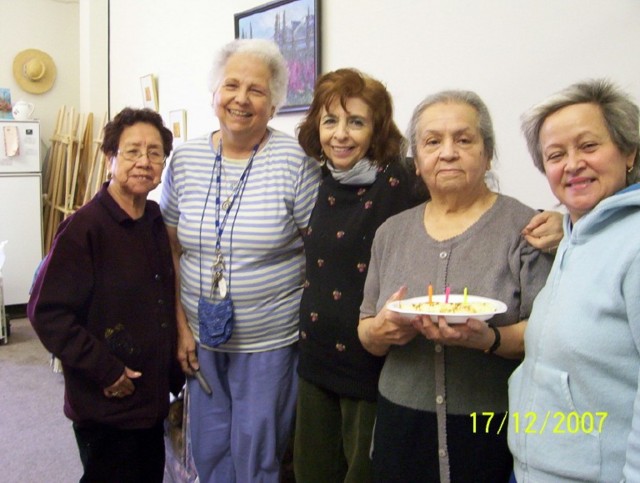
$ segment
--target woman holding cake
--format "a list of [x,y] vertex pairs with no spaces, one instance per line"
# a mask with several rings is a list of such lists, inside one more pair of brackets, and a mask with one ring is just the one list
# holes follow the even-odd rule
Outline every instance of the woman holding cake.
[[[386,355],[379,383],[377,417],[373,445],[373,475],[379,481],[484,481],[491,482],[508,481],[513,466],[506,440],[506,430],[498,432],[498,424],[485,432],[485,421],[474,427],[471,414],[493,413],[498,422],[507,412],[507,380],[523,353],[523,333],[533,300],[544,283],[551,265],[551,258],[527,243],[521,232],[536,212],[512,198],[494,192],[489,186],[495,143],[491,119],[487,107],[475,93],[466,91],[445,91],[428,97],[416,107],[407,134],[415,159],[415,169],[432,195],[429,201],[388,219],[376,233],[365,287],[358,333],[363,346],[374,355]],[[435,293],[462,293],[466,286],[468,293],[504,301],[507,311],[494,316],[488,323],[469,318],[466,323],[448,326],[443,316],[434,324],[428,316],[411,318],[386,309],[387,302],[425,294],[430,283]]]

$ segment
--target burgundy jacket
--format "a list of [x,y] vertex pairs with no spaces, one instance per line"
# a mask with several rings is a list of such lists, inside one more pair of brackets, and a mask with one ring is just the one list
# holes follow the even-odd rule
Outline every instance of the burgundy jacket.
[[[179,391],[184,379],[176,360],[175,280],[169,241],[158,205],[152,201],[147,201],[144,217],[134,221],[122,210],[108,192],[106,182],[99,193],[87,204],[61,223],[50,251],[43,261],[36,277],[27,309],[28,316],[43,345],[62,362],[65,382],[65,415],[81,426],[105,424],[124,429],[148,428],[165,418],[168,412],[170,390]],[[102,390],[113,384],[123,373],[125,366],[142,373],[141,377],[133,380],[136,389],[133,395],[123,398],[106,398]]]

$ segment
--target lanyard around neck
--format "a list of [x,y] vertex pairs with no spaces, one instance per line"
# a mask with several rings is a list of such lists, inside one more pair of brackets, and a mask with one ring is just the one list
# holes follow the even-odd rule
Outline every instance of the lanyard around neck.
[[[221,240],[228,216],[236,198],[241,197],[246,186],[246,182],[255,156],[259,147],[260,143],[256,144],[253,149],[251,156],[239,180],[229,201],[225,203],[225,212],[222,220],[220,220],[222,173],[222,139],[220,139],[218,150],[216,154],[206,198],[201,217],[199,235],[200,255],[199,259],[200,269],[200,292],[202,296],[202,232],[205,214],[216,171],[215,181],[216,185],[215,232],[216,236],[215,249],[215,259],[212,268],[213,279],[212,277],[211,297],[213,297],[213,291],[220,285],[222,291],[226,294],[231,281],[231,274],[229,269],[229,283],[224,280],[224,270],[225,266],[224,259],[221,248]],[[229,249],[229,261],[231,264],[232,248],[232,239],[231,237]],[[236,217],[239,210],[239,204],[236,209]],[[235,222],[235,217],[232,226],[232,233]]]
[[222,220],[220,219],[221,203],[222,169],[222,137],[219,144],[214,164],[214,171],[217,166],[216,185],[215,212],[216,247],[216,257],[221,253],[221,239],[231,209],[237,197],[242,195],[246,184],[246,180],[256,154],[260,143],[255,145],[246,167],[243,171],[237,184],[228,202],[225,202],[224,213]]

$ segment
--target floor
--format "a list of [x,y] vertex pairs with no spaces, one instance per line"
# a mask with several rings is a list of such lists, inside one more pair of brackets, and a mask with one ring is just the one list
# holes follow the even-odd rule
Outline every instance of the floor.
[[[0,480],[4,483],[66,483],[80,480],[82,470],[70,421],[63,414],[64,383],[62,374],[53,372],[51,364],[51,356],[41,344],[27,319],[19,311],[10,315],[10,332],[6,344],[0,344],[0,432]],[[191,483],[197,481],[194,471],[187,470],[171,449],[168,453],[164,483]],[[284,462],[281,483],[295,483],[291,466],[291,453]],[[174,440],[167,438],[167,448],[173,447]]]
[[11,319],[10,332],[7,343],[0,346],[0,429],[2,436],[0,440],[0,479],[5,483],[39,483],[44,481],[66,483],[79,480],[82,472],[71,424],[62,411],[64,386],[62,375],[53,372],[50,365],[51,357],[37,339],[27,318]]

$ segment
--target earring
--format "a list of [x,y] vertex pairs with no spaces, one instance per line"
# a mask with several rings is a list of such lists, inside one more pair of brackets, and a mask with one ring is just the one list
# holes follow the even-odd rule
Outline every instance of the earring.
[[323,150],[321,150],[319,160],[321,164],[321,166],[324,166],[326,164],[327,160],[326,156]]
[[634,167],[634,165],[630,166],[627,170],[627,173],[631,173]]

